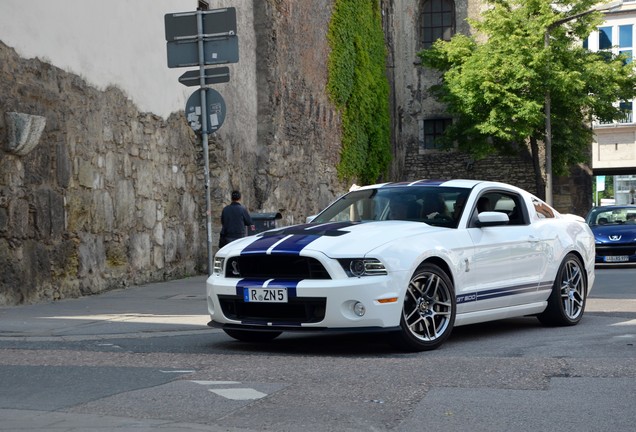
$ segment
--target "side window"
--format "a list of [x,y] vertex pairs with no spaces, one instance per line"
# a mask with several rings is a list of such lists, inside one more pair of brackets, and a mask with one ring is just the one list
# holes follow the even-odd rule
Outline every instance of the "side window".
[[455,3],[451,0],[426,0],[422,2],[421,13],[421,37],[423,48],[429,48],[436,40],[440,39],[448,41],[455,33]]
[[520,196],[514,194],[494,191],[485,193],[479,197],[475,206],[471,220],[476,221],[479,213],[489,211],[504,213],[508,216],[509,220],[508,225],[527,225],[527,216],[523,209],[523,203]]

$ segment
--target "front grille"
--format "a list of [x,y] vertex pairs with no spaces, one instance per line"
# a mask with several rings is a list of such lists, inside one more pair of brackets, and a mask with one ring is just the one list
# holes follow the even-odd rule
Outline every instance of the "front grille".
[[244,255],[229,258],[227,262],[225,276],[229,278],[259,278],[294,279],[298,280],[303,279],[330,279],[328,272],[318,260],[310,257],[304,257],[296,255]]
[[326,302],[326,298],[290,298],[288,303],[245,303],[242,297],[234,296],[219,295],[219,300],[223,315],[230,319],[246,322],[252,321],[272,323],[276,325],[296,325],[300,323],[315,323],[324,320]]
[[631,245],[611,246],[606,246],[596,245],[596,255],[601,256],[625,256],[636,255],[636,245],[632,244]]

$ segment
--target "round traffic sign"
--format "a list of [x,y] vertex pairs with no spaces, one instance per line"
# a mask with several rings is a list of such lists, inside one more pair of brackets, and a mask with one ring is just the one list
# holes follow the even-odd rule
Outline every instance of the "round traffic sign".
[[202,132],[202,116],[206,115],[207,121],[208,134],[214,132],[220,128],[224,121],[226,113],[226,107],[224,99],[218,91],[210,88],[204,89],[206,96],[206,104],[203,108],[201,101],[201,90],[195,91],[188,99],[185,110],[187,121],[195,132]]

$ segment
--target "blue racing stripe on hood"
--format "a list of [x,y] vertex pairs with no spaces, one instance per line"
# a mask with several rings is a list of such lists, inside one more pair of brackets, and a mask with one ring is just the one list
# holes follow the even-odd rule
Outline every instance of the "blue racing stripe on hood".
[[288,234],[274,234],[276,235],[264,236],[259,238],[249,245],[247,246],[241,251],[241,255],[256,254],[260,254],[264,253],[272,247],[276,243],[285,238]]
[[324,236],[339,236],[347,233],[347,231],[340,231],[341,228],[348,228],[356,223],[348,221],[344,222],[337,222],[321,224],[308,224],[294,227],[281,231],[291,236],[286,239],[272,249],[271,254],[286,254],[299,255],[304,248],[314,241]]
[[316,235],[293,235],[279,244],[272,250],[271,254],[294,254],[298,255],[302,249],[303,249],[312,242],[321,237],[322,236]]
[[[308,224],[293,226],[269,232],[265,232],[262,236],[246,247],[241,251],[241,255],[260,254],[266,254],[271,248],[271,254],[293,254],[298,255],[300,251],[312,242],[323,236],[339,236],[349,233],[343,229],[360,223],[347,221],[319,224]],[[272,249],[275,244],[277,246]]]

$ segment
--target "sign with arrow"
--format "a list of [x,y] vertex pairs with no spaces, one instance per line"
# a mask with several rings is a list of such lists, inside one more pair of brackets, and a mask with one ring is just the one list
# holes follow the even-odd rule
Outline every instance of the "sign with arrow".
[[[221,67],[219,68],[206,68],[203,72],[205,85],[224,83],[230,82],[230,72],[228,67]],[[179,82],[186,86],[196,86],[200,85],[200,70],[191,70],[186,72],[178,78]]]

